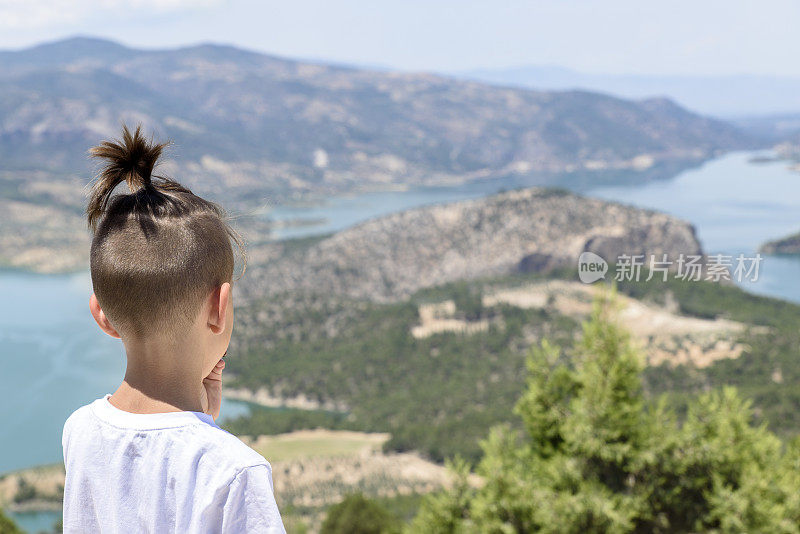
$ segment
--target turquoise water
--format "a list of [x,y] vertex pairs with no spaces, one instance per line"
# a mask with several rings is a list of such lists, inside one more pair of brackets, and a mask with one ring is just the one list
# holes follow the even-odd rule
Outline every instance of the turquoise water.
[[[784,161],[759,164],[748,163],[754,153],[734,153],[711,161],[699,168],[683,172],[671,180],[650,183],[637,187],[608,187],[588,191],[591,195],[664,211],[694,224],[705,252],[752,257],[763,242],[800,231],[800,173],[790,171]],[[757,281],[739,284],[750,291],[800,303],[800,256],[763,255]]]
[[323,221],[319,223],[300,226],[288,226],[274,231],[274,237],[282,239],[293,238],[337,231],[369,219],[387,214],[425,205],[477,198],[496,192],[500,186],[499,182],[479,182],[451,187],[436,187],[417,189],[399,192],[376,192],[336,197],[318,205],[309,207],[288,205],[275,207],[266,214],[271,221],[288,221],[305,219]]
[[38,511],[40,512],[7,513],[17,524],[24,531],[32,534],[42,532],[52,532],[54,524],[60,520],[62,515],[60,511]]

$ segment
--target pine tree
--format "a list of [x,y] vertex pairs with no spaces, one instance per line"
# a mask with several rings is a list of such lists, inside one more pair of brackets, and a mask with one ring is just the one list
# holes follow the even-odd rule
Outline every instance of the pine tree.
[[360,492],[346,497],[339,503],[330,507],[321,528],[321,534],[393,534],[397,531],[397,520],[382,506],[378,503],[365,497]]
[[0,509],[0,534],[22,534],[23,531],[19,529],[15,522],[6,515],[4,513],[2,509]]
[[523,435],[507,426],[496,426],[481,444],[484,454],[475,471],[484,481],[475,487],[468,483],[467,468],[461,463],[455,483],[448,491],[427,498],[409,530],[413,532],[468,533],[527,533],[732,532],[800,532],[800,440],[789,445],[784,452],[781,442],[763,426],[754,426],[751,404],[740,399],[733,388],[709,392],[692,404],[682,424],[662,399],[647,404],[640,385],[643,359],[626,332],[617,324],[614,294],[598,298],[574,355],[570,358],[545,341],[529,355],[527,388],[514,410],[523,420]]

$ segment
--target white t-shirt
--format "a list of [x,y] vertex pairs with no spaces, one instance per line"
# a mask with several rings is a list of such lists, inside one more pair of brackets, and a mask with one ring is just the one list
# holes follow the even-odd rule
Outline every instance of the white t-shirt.
[[286,533],[274,498],[271,466],[265,459],[234,436],[218,427],[209,415],[198,412],[178,412],[151,414],[135,414],[118,409],[110,403],[108,395],[74,412],[65,422],[62,441],[66,471],[64,492],[63,525],[64,533],[163,533]]

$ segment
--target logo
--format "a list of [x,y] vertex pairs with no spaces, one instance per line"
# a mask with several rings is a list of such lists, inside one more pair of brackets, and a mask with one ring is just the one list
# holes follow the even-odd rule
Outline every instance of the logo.
[[578,259],[578,274],[580,281],[586,284],[590,284],[604,278],[608,270],[608,264],[602,257],[592,252],[586,251],[581,254]]

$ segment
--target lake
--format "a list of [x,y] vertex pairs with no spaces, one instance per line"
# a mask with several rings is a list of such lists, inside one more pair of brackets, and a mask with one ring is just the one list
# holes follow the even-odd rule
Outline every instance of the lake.
[[[3,389],[7,400],[0,404],[0,473],[24,467],[61,461],[60,435],[64,419],[75,409],[115,389],[125,369],[122,343],[101,333],[88,312],[88,301],[91,289],[89,274],[41,275],[0,271],[0,292],[6,300],[0,311],[0,352],[3,356]],[[788,171],[786,163],[749,164],[752,153],[729,154],[667,180],[650,181],[640,186],[604,187],[583,192],[592,195],[665,211],[692,222],[707,253],[753,253],[761,242],[800,230],[800,174]],[[421,205],[479,197],[507,188],[536,184],[535,177],[528,183],[507,180],[400,192],[363,194],[332,199],[323,205],[300,207],[279,207],[268,213],[273,219],[325,219],[323,224],[282,229],[281,238],[332,232],[373,217]],[[800,257],[764,256],[757,284],[745,283],[747,290],[800,302]],[[236,416],[249,410],[246,404],[225,401],[221,417]],[[50,514],[22,516],[25,523],[51,520]]]
[[[671,180],[652,182],[639,187],[607,187],[589,191],[595,196],[659,210],[677,216],[694,224],[704,250],[710,254],[719,254],[753,256],[761,244],[772,239],[784,237],[800,230],[800,173],[788,170],[786,162],[748,163],[755,153],[734,153],[708,162],[699,168],[683,172]],[[746,282],[740,285],[750,291],[800,303],[800,256],[763,255],[758,280],[754,283]]]

